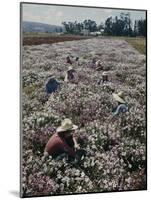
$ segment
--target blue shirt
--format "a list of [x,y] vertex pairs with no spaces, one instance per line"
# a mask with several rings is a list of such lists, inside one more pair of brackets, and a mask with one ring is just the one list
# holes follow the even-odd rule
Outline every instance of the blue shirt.
[[124,113],[128,111],[128,105],[126,104],[121,104],[119,105],[118,105],[113,113],[114,116],[120,113]]
[[45,88],[46,86],[46,90],[47,94],[49,94],[56,91],[58,88],[60,84],[59,81],[58,83],[56,79],[50,79],[46,84]]

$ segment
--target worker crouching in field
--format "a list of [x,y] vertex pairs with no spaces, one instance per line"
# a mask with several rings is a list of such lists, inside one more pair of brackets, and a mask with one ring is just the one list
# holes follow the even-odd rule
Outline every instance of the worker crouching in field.
[[79,57],[76,57],[75,60],[76,66],[79,66]]
[[49,140],[45,147],[44,154],[44,158],[45,158],[49,155],[50,155],[54,158],[61,159],[67,156],[68,156],[68,158],[74,159],[76,155],[76,150],[80,148],[80,147],[77,141],[77,137],[74,131],[78,129],[78,126],[74,125],[70,119],[67,118],[62,121],[61,126],[57,128],[56,132]]
[[124,113],[128,111],[128,106],[125,100],[125,96],[123,92],[121,90],[120,92],[116,94],[117,93],[113,93],[113,97],[114,99],[117,103],[117,104],[113,109],[112,114],[113,112],[113,116],[115,116],[121,113]]
[[101,60],[98,60],[95,64],[96,70],[98,71],[103,70],[103,63],[102,65]]
[[107,72],[103,72],[102,75],[102,83],[108,82],[109,80],[109,74]]
[[102,73],[102,79],[100,78],[97,82],[97,83],[99,86],[102,82],[102,84],[106,84],[109,83],[109,75],[106,71]]
[[75,71],[72,66],[70,66],[67,71],[65,77],[64,81],[67,82],[76,83],[75,78],[74,71],[75,73]]
[[56,91],[56,90],[60,88],[60,83],[54,76],[50,76],[46,82],[45,89],[47,94],[50,94]]
[[72,66],[72,62],[69,56],[66,57],[66,62],[67,64],[71,64]]
[[96,59],[94,57],[91,61],[90,66],[91,68],[95,68],[96,63]]

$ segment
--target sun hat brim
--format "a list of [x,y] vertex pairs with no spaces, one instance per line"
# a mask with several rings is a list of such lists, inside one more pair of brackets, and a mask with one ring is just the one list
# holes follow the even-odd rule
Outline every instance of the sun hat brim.
[[119,95],[114,93],[113,96],[113,97],[116,101],[121,103],[125,103],[125,100],[120,97],[119,96]]
[[108,73],[107,72],[103,72],[102,75],[103,76],[108,76]]
[[62,126],[58,127],[56,131],[59,132],[63,132],[71,130],[77,130],[78,128],[78,126],[74,125],[73,124],[71,128],[67,128]]
[[76,70],[72,68],[67,70],[69,72],[70,71],[74,72]]

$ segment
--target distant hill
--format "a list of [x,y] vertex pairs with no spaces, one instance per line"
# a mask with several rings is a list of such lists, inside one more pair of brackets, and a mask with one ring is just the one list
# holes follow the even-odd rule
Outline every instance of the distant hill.
[[30,22],[24,21],[23,24],[23,32],[63,32],[63,28],[62,26],[52,25],[42,23],[34,22]]

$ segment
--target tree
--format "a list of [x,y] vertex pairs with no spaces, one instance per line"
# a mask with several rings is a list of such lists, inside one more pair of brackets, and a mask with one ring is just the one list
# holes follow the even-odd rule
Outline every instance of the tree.
[[142,20],[138,20],[138,32],[139,36],[145,36],[146,38],[146,20],[140,19]]
[[138,21],[136,19],[134,23],[134,28],[133,35],[136,36],[138,35]]
[[73,22],[67,22],[69,23],[65,22],[62,22],[62,23],[64,26],[67,33],[74,34],[80,34],[83,29],[86,29],[90,31],[91,32],[97,31],[97,25],[95,21],[88,19],[90,20],[84,20],[84,22],[82,23],[78,23],[77,21]]
[[132,27],[131,23],[130,14],[128,13],[124,14],[126,13],[121,13],[119,18],[116,16],[115,18],[109,17],[106,19],[105,24],[105,31],[104,29],[105,34],[109,35],[120,36],[131,36],[132,34]]
[[112,17],[108,17],[105,22],[105,26],[104,33],[108,35],[112,35],[113,31],[112,33],[113,24]]
[[143,19],[139,20],[135,20],[134,27],[134,36],[142,36],[146,37],[146,19],[143,20]]
[[140,19],[142,20],[135,20],[134,26],[132,30],[132,22],[130,17],[130,13],[120,13],[120,17],[116,16],[113,18],[112,16],[107,18],[104,24],[102,22],[98,27],[94,20],[88,19],[85,20],[81,23],[76,21],[72,22],[62,22],[67,33],[72,34],[80,34],[84,28],[90,32],[94,32],[98,30],[102,30],[103,28],[105,36],[106,35],[121,36],[146,36],[146,20]]
[[63,24],[66,31],[68,33],[70,29],[68,23],[66,22],[62,22],[62,24]]
[[97,25],[95,21],[88,19],[89,20],[84,20],[83,25],[84,23],[84,28],[90,31],[90,32],[94,32],[97,31]]

